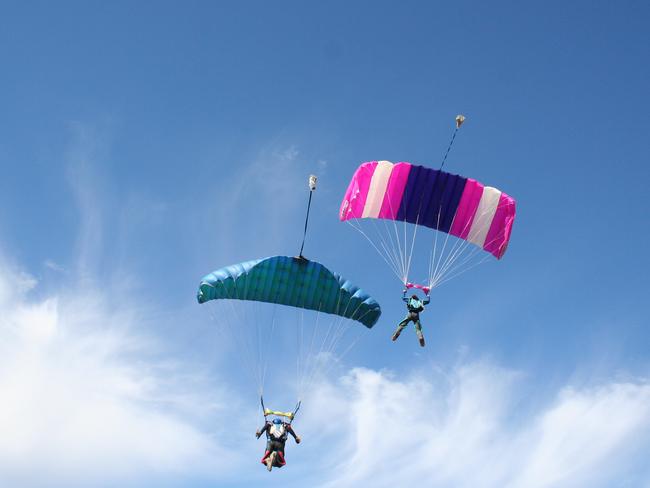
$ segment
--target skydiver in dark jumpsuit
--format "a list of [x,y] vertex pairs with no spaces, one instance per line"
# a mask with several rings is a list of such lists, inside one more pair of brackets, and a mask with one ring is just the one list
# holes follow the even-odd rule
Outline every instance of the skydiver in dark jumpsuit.
[[423,302],[414,293],[410,298],[406,297],[407,290],[405,289],[403,293],[403,301],[407,303],[408,314],[399,324],[392,337],[392,341],[396,341],[403,329],[407,326],[410,321],[414,321],[416,332],[420,346],[425,347],[425,342],[419,317],[419,313],[424,310],[424,305],[430,304],[430,298],[428,294]]
[[265,453],[261,462],[267,466],[268,471],[271,471],[273,466],[280,468],[286,464],[284,453],[285,444],[289,434],[293,436],[297,444],[301,443],[301,438],[295,434],[290,423],[284,422],[280,418],[276,418],[271,422],[267,420],[262,428],[255,433],[258,440],[262,433],[266,433],[267,443]]

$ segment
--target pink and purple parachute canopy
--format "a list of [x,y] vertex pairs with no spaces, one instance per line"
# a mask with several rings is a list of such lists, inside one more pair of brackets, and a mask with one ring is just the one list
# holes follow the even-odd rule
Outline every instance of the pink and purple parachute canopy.
[[515,199],[494,188],[486,186],[470,178],[404,162],[394,164],[388,161],[373,161],[361,164],[354,174],[343,199],[340,210],[340,220],[374,218],[404,221],[438,230],[475,244],[500,259],[506,251],[515,217]]

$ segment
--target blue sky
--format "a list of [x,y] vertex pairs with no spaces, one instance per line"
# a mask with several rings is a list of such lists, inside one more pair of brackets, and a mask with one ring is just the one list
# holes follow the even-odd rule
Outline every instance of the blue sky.
[[[644,190],[650,174],[647,134],[650,126],[647,6],[639,2],[454,3],[448,4],[377,2],[64,2],[6,2],[0,16],[0,331],[5,359],[0,372],[5,407],[0,412],[2,431],[12,433],[0,442],[0,481],[18,486],[257,486],[261,481],[292,486],[382,486],[392,483],[415,486],[650,486],[644,453],[650,446],[648,226],[650,214]],[[247,383],[231,345],[194,299],[199,278],[218,267],[263,256],[298,253],[310,172],[319,175],[305,253],[358,283],[382,304],[383,318],[330,373],[319,379],[296,424],[306,443],[288,447],[289,467],[269,476],[256,461],[264,447],[251,436],[260,422],[254,387]],[[338,208],[350,176],[360,162],[382,159],[438,166],[458,112],[468,116],[445,167],[502,189],[518,200],[517,216],[509,249],[502,261],[487,263],[436,290],[423,319],[428,348],[420,350],[410,329],[395,345],[388,338],[404,312],[400,284],[358,233],[338,220]],[[333,446],[332,460],[323,465],[321,445]],[[382,449],[382,429],[397,440]]]

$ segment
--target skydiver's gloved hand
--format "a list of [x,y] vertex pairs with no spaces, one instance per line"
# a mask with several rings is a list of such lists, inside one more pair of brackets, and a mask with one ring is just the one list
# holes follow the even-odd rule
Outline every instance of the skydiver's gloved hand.
[[297,444],[300,444],[301,440],[302,439],[298,436],[296,436],[295,440]]
[[259,439],[261,435],[261,432],[258,430],[255,435],[257,439]]

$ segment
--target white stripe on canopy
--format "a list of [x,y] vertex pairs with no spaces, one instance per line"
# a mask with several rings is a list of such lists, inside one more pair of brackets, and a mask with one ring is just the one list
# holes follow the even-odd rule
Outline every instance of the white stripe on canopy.
[[485,241],[500,200],[501,192],[495,188],[486,186],[483,190],[482,196],[475,214],[473,222],[467,238],[467,240],[480,247],[484,246]]
[[394,165],[388,161],[379,161],[373,174],[369,188],[362,216],[362,218],[377,218],[380,212],[382,206],[388,183]]

